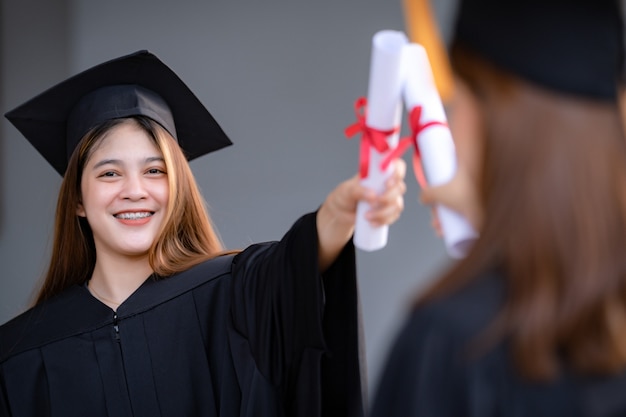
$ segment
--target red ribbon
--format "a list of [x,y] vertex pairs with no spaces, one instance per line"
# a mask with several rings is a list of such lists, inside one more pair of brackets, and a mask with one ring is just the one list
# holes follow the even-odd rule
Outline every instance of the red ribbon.
[[417,181],[422,188],[427,188],[427,183],[425,177],[417,138],[421,132],[430,127],[438,125],[441,126],[447,126],[447,123],[438,121],[431,121],[421,124],[422,106],[417,105],[411,111],[409,117],[409,126],[411,130],[411,135],[400,140],[396,148],[393,149],[382,162],[381,169],[384,170],[388,167],[392,160],[399,157],[412,145],[414,146],[413,163],[414,173]]
[[391,150],[387,142],[387,137],[397,132],[398,128],[387,130],[381,130],[375,129],[366,125],[366,114],[367,98],[361,97],[356,100],[354,105],[357,121],[353,124],[347,127],[344,132],[346,137],[350,138],[359,132],[362,134],[360,147],[359,170],[361,178],[366,178],[369,170],[370,156],[370,150],[373,146],[378,152],[382,153]]

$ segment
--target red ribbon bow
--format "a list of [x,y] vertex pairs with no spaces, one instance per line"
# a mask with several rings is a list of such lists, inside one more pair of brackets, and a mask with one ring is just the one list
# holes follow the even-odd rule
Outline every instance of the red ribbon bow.
[[367,98],[361,97],[356,100],[354,105],[357,121],[345,129],[345,136],[349,138],[360,132],[362,140],[360,146],[359,170],[361,178],[366,178],[369,170],[370,150],[372,146],[380,153],[391,150],[387,142],[387,137],[397,132],[398,128],[387,130],[381,130],[375,129],[366,125],[366,114]]
[[417,105],[411,111],[409,117],[409,126],[411,130],[411,135],[400,139],[397,147],[393,149],[382,162],[381,167],[384,171],[388,167],[392,160],[401,156],[411,144],[414,146],[413,163],[414,173],[417,181],[422,188],[426,188],[427,184],[423,170],[418,142],[417,139],[421,132],[430,127],[438,125],[447,127],[447,123],[438,121],[430,121],[422,124],[420,120],[422,112],[422,106]]

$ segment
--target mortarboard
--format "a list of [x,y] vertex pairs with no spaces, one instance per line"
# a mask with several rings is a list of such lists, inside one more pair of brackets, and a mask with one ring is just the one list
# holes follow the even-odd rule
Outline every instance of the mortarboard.
[[494,0],[460,0],[453,42],[472,50],[494,64],[531,82],[556,91],[605,100],[615,100],[617,96],[617,86],[623,75],[624,39],[621,7],[618,0],[514,0],[510,1]]
[[147,116],[159,123],[175,137],[189,160],[233,144],[206,108],[180,78],[153,54],[147,51],[139,51],[103,63],[86,70],[52,87],[4,115],[62,176],[65,172],[69,158],[79,141],[89,130],[105,120],[136,115]]

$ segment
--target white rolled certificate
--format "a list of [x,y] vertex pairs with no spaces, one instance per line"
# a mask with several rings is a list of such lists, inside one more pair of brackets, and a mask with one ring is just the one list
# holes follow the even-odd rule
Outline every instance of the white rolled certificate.
[[[410,43],[403,48],[404,96],[406,108],[410,112],[417,106],[421,106],[421,125],[432,121],[441,123],[431,125],[419,132],[417,139],[420,151],[424,174],[429,185],[434,186],[444,184],[452,179],[456,171],[456,154],[455,147],[451,133],[447,125],[447,121],[443,105],[437,91],[427,53],[423,46],[415,43]],[[478,234],[467,220],[455,211],[443,206],[436,207],[440,221],[446,250],[450,256],[457,259],[465,256]]]
[[[386,138],[390,149],[397,147],[402,116],[402,87],[403,81],[401,71],[402,48],[408,43],[408,39],[403,32],[390,30],[382,30],[373,35],[367,100],[366,127],[382,131],[397,130]],[[387,244],[388,225],[373,227],[365,218],[365,212],[370,209],[370,205],[364,202],[360,202],[357,207],[357,212],[354,236],[354,243],[357,248],[367,251],[374,251],[382,248]],[[379,193],[384,190],[384,183],[391,173],[389,168],[382,170],[381,163],[390,150],[381,152],[371,146],[369,153],[369,161],[367,175],[361,181],[363,185]]]

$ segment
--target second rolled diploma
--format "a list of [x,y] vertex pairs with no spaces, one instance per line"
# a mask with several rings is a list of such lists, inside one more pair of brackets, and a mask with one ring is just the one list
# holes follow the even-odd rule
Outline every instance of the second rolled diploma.
[[[429,186],[436,186],[444,184],[452,179],[456,171],[456,154],[454,142],[448,126],[444,108],[436,88],[431,68],[426,51],[423,46],[414,43],[403,46],[404,99],[407,111],[411,112],[417,107],[421,109],[420,116],[421,123],[438,122],[420,131],[417,138],[424,173]],[[458,213],[444,206],[437,206],[437,211],[447,252],[452,258],[461,258],[465,256],[478,235],[469,222]]]

